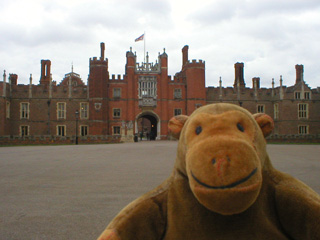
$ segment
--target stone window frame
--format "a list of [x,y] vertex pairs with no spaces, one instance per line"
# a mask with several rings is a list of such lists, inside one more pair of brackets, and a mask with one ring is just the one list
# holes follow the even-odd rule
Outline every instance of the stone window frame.
[[[80,132],[80,136],[86,136],[90,134],[88,134],[89,132],[89,126],[87,125],[80,125],[80,130],[79,128]],[[85,133],[85,134],[82,133],[86,132]]]
[[307,103],[298,103],[298,119],[308,119],[309,115],[309,108]]
[[309,134],[309,125],[298,125],[298,134],[303,135],[305,135]]
[[80,105],[80,119],[88,119],[89,117],[89,103],[85,102],[81,102]]
[[279,119],[279,105],[280,104],[276,103],[274,105],[274,118],[275,120]]
[[305,91],[304,94],[304,99],[307,100],[311,100],[311,92],[309,91]]
[[[175,115],[173,116],[181,115],[182,113],[182,108],[175,108],[173,114]],[[181,113],[178,114],[177,110],[178,111]]]
[[174,99],[182,99],[182,89],[180,88],[174,88],[173,95]]
[[[56,128],[56,135],[62,137],[66,137],[67,133],[67,130],[66,125],[57,125]],[[60,131],[60,129],[63,129],[63,132]]]
[[[62,119],[66,119],[66,102],[57,102],[57,118],[58,120]],[[63,109],[61,109],[61,106],[63,106]]]
[[121,126],[115,125],[116,126],[112,126],[112,135],[121,135]]
[[258,113],[265,113],[266,112],[265,105],[266,104],[257,104],[256,111]]
[[295,91],[294,94],[294,99],[299,100],[301,99],[301,92],[299,91]]
[[8,101],[6,101],[6,118],[9,119],[10,119],[10,102]]
[[113,118],[121,118],[121,112],[122,114],[121,108],[113,108],[112,110]]
[[22,137],[29,136],[30,134],[30,126],[28,125],[20,125],[19,131],[19,135]]
[[157,77],[155,76],[140,76],[138,82],[138,95],[139,99],[146,98],[151,98],[156,99],[157,97]]
[[[113,89],[113,98],[117,99],[121,98],[121,92],[122,94],[121,89],[121,88],[116,87],[114,88]],[[116,95],[117,90],[118,92]]]
[[20,119],[29,119],[30,113],[30,103],[28,102],[21,102],[20,105]]

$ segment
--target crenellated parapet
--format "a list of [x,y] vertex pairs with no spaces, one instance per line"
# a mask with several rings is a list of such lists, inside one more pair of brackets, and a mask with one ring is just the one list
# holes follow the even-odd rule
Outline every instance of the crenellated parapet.
[[198,60],[198,61],[194,59],[190,61],[188,57],[189,46],[187,45],[185,45],[182,49],[182,71],[187,70],[185,69],[196,68],[205,69],[205,61],[201,60]]
[[108,72],[108,58],[105,58],[105,45],[102,41],[102,43],[100,43],[100,47],[101,53],[99,60],[97,57],[90,58],[89,61],[90,69],[92,69],[94,67],[99,67],[106,68]]
[[185,81],[185,74],[181,73],[183,72],[179,72],[177,73],[172,77],[173,76],[168,76],[168,80],[173,83],[181,83]]
[[185,62],[184,67],[185,68],[205,68],[205,61],[201,60],[192,59],[191,61],[189,60]]
[[121,74],[115,75],[116,74],[112,74],[111,77],[112,78],[108,80],[111,81],[124,81],[125,77],[125,75],[122,76],[122,78],[121,78]]
[[104,60],[100,59],[96,58],[98,57],[93,57],[92,59],[91,57],[89,61],[90,67],[97,66],[104,67],[108,68],[108,60],[106,57]]

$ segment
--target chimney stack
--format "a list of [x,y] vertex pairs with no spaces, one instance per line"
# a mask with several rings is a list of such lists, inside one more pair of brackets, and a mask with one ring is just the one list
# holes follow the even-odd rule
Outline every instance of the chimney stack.
[[234,66],[235,68],[235,75],[234,88],[237,88],[239,84],[240,88],[244,88],[245,87],[244,76],[244,63],[241,63],[237,62],[237,64],[236,62]]
[[18,75],[16,74],[9,74],[9,81],[11,85],[17,85],[17,83]]
[[182,62],[182,66],[184,66],[188,61],[188,50],[189,46],[187,45],[185,45],[182,50],[182,59],[183,57]]
[[296,84],[300,82],[303,82],[304,81],[303,76],[304,69],[303,65],[297,65],[299,64],[295,65],[296,73]]
[[101,50],[101,55],[100,60],[102,60],[103,62],[104,58],[105,48],[105,43],[101,42],[100,44]]
[[49,60],[41,60],[41,71],[40,84],[49,84],[49,83],[51,79],[50,80],[51,72],[51,61]]
[[252,88],[260,89],[260,77],[256,77],[252,78],[252,85],[253,83]]

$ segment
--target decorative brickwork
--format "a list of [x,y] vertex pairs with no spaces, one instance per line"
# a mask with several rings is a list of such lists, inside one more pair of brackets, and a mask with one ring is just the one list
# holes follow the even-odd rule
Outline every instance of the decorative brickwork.
[[[184,46],[182,50],[182,62],[181,71],[176,73],[174,77],[168,76],[168,56],[165,50],[158,57],[155,63],[151,63],[147,54],[145,63],[136,63],[136,55],[131,49],[126,54],[125,75],[109,76],[108,60],[105,56],[105,44],[101,42],[101,56],[91,58],[89,64],[89,76],[86,85],[78,73],[71,72],[66,74],[59,84],[52,80],[51,60],[41,60],[41,75],[38,86],[33,84],[32,75],[30,75],[30,85],[17,85],[18,78],[16,74],[10,73],[8,79],[5,71],[3,75],[3,80],[0,84],[0,144],[36,144],[73,143],[78,135],[79,143],[102,142],[133,141],[135,135],[147,139],[167,139],[169,135],[167,125],[169,119],[178,113],[189,115],[197,108],[209,103],[228,102],[243,106],[251,112],[263,111],[273,117],[275,121],[275,132],[269,137],[273,141],[305,141],[316,142],[320,141],[320,88],[311,89],[303,79],[303,65],[296,65],[296,84],[288,87],[283,85],[283,80],[281,76],[277,88],[272,78],[272,88],[260,88],[260,77],[253,77],[252,82],[252,88],[246,87],[244,75],[244,63],[235,63],[235,78],[233,87],[223,87],[222,79],[220,78],[218,87],[205,87],[205,62],[201,60],[188,60],[189,46]],[[80,112],[80,116],[76,116],[76,111]]]

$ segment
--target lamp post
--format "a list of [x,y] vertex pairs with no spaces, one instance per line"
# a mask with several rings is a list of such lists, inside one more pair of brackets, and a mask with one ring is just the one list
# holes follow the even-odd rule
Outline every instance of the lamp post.
[[75,144],[78,145],[78,123],[79,111],[77,110],[75,111],[76,123],[76,139]]

